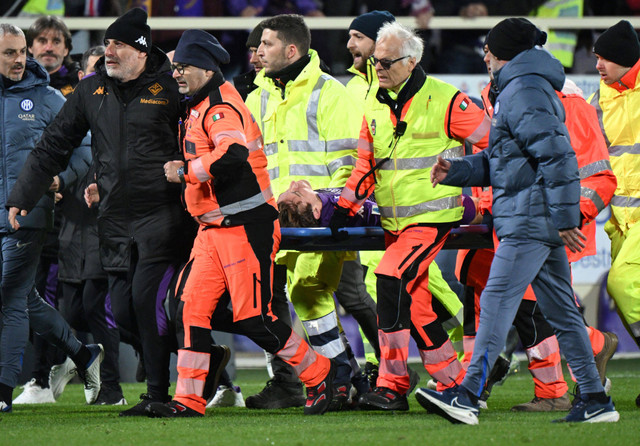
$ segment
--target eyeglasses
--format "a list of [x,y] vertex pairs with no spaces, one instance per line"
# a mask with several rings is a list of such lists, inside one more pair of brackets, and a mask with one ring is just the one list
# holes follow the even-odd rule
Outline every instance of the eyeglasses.
[[188,64],[171,64],[171,69],[172,71],[176,71],[177,70],[180,75],[184,75],[185,68],[189,66]]
[[393,60],[385,59],[377,59],[376,57],[372,56],[369,59],[372,64],[375,67],[379,62],[381,66],[384,70],[389,70],[393,64],[397,62],[410,57],[411,56],[404,56]]

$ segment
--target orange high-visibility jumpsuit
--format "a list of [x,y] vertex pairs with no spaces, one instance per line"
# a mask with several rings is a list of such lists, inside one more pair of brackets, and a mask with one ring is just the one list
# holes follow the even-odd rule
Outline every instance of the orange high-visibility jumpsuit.
[[175,400],[203,414],[206,403],[202,395],[209,370],[211,317],[219,305],[231,310],[229,331],[246,335],[268,352],[276,354],[292,366],[306,386],[318,385],[330,370],[330,361],[312,350],[290,327],[275,317],[271,311],[272,275],[274,258],[280,242],[280,234],[275,203],[270,184],[260,130],[235,88],[217,72],[210,82],[191,98],[182,136],[182,145],[186,161],[184,177],[186,184],[184,197],[188,211],[201,224],[188,263],[183,270],[178,288],[182,287],[184,338],[184,347],[178,351],[178,377]]

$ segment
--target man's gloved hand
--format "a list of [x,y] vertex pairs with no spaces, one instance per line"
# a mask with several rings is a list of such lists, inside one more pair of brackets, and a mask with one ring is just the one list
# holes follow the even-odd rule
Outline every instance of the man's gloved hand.
[[338,241],[342,241],[346,240],[349,236],[346,231],[342,231],[339,229],[345,228],[347,222],[349,210],[340,206],[336,206],[332,217],[329,224],[333,238]]

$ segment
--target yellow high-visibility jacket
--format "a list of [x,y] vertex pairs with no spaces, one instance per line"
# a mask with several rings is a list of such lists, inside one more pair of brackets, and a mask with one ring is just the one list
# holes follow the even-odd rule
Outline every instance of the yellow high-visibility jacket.
[[328,187],[343,187],[355,164],[357,141],[362,117],[361,108],[356,106],[341,83],[321,70],[317,53],[310,49],[311,58],[308,64],[295,79],[287,83],[283,97],[281,89],[261,71],[254,81],[259,88],[249,95],[246,102],[262,131],[272,187],[276,197],[288,188],[290,182],[305,179],[309,181],[314,189]]

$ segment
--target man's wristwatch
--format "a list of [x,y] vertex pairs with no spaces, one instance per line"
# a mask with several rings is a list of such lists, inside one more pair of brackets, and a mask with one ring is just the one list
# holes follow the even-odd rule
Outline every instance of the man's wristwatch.
[[182,183],[185,183],[184,170],[184,166],[179,166],[181,167],[178,167],[176,172],[179,178]]

